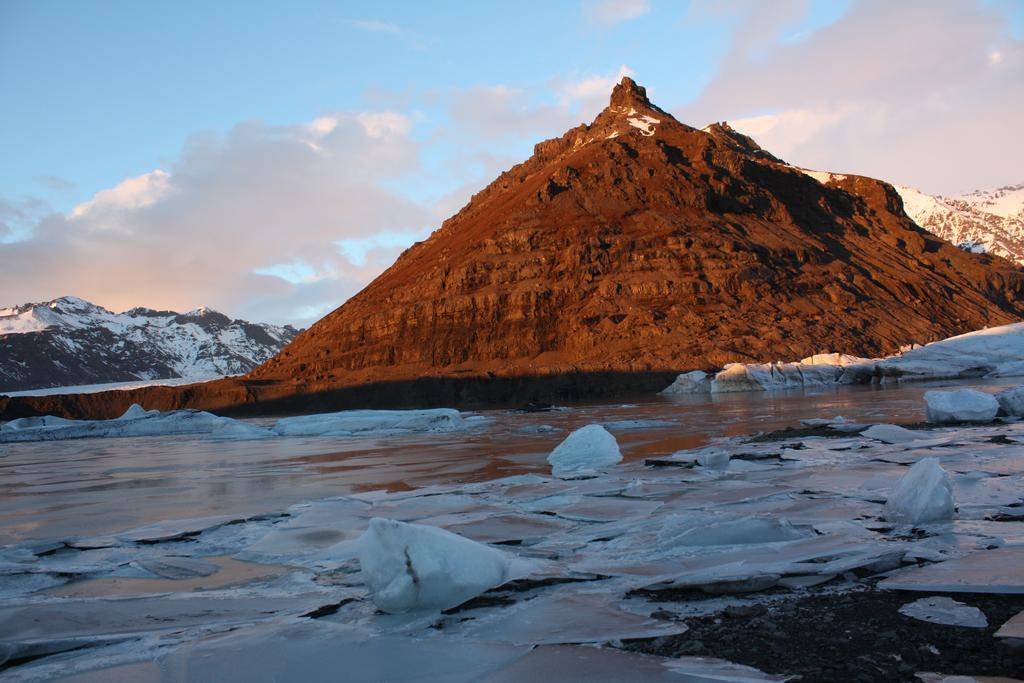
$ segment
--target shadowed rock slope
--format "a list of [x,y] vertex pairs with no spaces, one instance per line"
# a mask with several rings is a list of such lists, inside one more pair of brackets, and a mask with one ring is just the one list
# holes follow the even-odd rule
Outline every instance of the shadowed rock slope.
[[917,227],[904,213],[899,195],[889,184],[852,175],[823,184],[762,150],[754,141],[719,123],[700,130],[684,125],[648,101],[645,90],[626,77],[613,91],[610,104],[593,122],[536,145],[534,156],[501,175],[426,240],[413,246],[363,291],[297,337],[282,352],[240,380],[209,383],[146,407],[183,405],[240,411],[250,409],[296,410],[353,405],[511,402],[650,388],[680,370],[718,367],[728,362],[790,359],[833,350],[868,356],[1020,318],[1024,307],[1024,272],[1001,258],[964,252]]

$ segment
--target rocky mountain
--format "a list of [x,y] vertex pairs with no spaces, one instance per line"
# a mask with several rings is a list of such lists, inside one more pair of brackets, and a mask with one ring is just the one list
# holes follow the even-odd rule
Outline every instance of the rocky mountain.
[[936,235],[963,248],[992,253],[1024,265],[1024,184],[985,191],[981,190],[958,196],[932,196],[906,186],[895,186],[903,201],[905,211],[917,224]]
[[625,77],[595,120],[537,145],[532,157],[502,174],[426,240],[411,247],[365,289],[297,337],[282,352],[244,377],[191,387],[0,404],[0,414],[55,413],[112,417],[134,400],[150,408],[199,407],[227,412],[304,411],[360,406],[513,404],[663,388],[680,371],[716,368],[730,362],[799,358],[830,350],[876,358],[902,347],[1019,319],[1024,313],[1024,271],[1000,257],[963,251],[914,225],[894,187],[872,178],[836,175],[821,182],[776,158],[723,123],[696,130],[649,102],[644,89]]
[[298,333],[294,328],[260,324],[231,319],[220,313],[203,307],[183,314],[136,307],[119,315],[76,297],[63,297],[52,301],[0,309],[0,391],[169,378],[202,378],[243,374],[275,354]]

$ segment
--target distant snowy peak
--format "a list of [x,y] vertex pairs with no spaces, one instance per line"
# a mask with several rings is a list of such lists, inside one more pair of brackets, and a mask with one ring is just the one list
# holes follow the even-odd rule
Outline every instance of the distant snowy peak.
[[[973,253],[992,253],[1024,265],[1024,184],[988,190],[979,190],[959,196],[929,195],[908,186],[893,185],[903,200],[906,214],[923,228],[943,239]],[[846,176],[825,171],[816,171],[800,168],[802,172],[824,184],[843,180]]]
[[987,191],[978,191],[958,196],[938,196],[928,195],[912,188],[896,185],[903,200],[906,213],[923,228],[967,250],[991,252],[1024,265],[1024,185],[1010,186]]
[[136,307],[123,313],[115,313],[77,297],[68,296],[45,302],[0,308],[0,391],[169,378],[203,378],[244,373],[274,355],[299,332],[294,328],[236,320],[204,306],[184,313]]

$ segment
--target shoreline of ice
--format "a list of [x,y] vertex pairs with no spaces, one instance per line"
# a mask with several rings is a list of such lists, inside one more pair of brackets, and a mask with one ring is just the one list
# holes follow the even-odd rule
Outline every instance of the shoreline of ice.
[[913,382],[962,379],[1016,377],[1024,376],[1024,322],[983,329],[916,347],[896,355],[875,359],[869,359],[837,353],[818,354],[795,362],[732,363],[712,375],[699,370],[680,374],[671,385],[659,393],[663,395],[674,395],[778,390],[808,387],[895,382]]

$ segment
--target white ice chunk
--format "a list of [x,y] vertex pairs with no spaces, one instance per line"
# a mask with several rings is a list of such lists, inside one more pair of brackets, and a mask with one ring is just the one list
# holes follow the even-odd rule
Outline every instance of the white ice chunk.
[[680,374],[671,385],[659,393],[663,395],[672,395],[702,393],[708,393],[711,389],[711,382],[708,374],[700,370],[697,370],[686,373]]
[[901,614],[927,622],[946,625],[976,628],[985,628],[989,625],[985,614],[978,608],[961,603],[944,596],[934,596],[920,599],[902,606],[899,610]]
[[1007,415],[1017,417],[1024,417],[1024,386],[1018,386],[1002,391],[995,395],[1000,407]]
[[558,475],[602,469],[620,462],[622,457],[617,441],[602,425],[591,424],[574,431],[549,454],[548,461],[552,467],[552,473]]
[[954,391],[927,391],[923,397],[927,405],[927,421],[935,423],[966,422],[990,422],[995,418],[999,408],[999,402],[990,394],[970,389],[962,389]]
[[697,456],[697,463],[702,467],[710,469],[723,469],[729,466],[730,454],[725,450],[714,448],[704,448]]
[[273,431],[284,436],[312,436],[345,435],[376,432],[444,432],[461,430],[467,428],[466,422],[458,411],[453,409],[429,409],[427,410],[356,410],[283,418],[274,425]]
[[374,517],[358,543],[358,553],[363,577],[375,604],[385,612],[400,613],[418,610],[441,610],[454,607],[510,579],[514,558],[506,553],[438,528]]
[[887,424],[876,424],[861,432],[862,436],[880,441],[884,443],[891,444],[909,443],[927,437],[921,433],[906,429],[897,425]]
[[954,514],[954,507],[951,482],[948,474],[940,465],[936,458],[924,458],[916,463],[900,481],[893,492],[889,495],[884,508],[883,515],[886,520],[902,524],[919,524],[925,522],[952,519]]
[[122,420],[131,420],[145,417],[150,414],[158,413],[160,411],[147,411],[139,403],[134,403],[117,419]]

